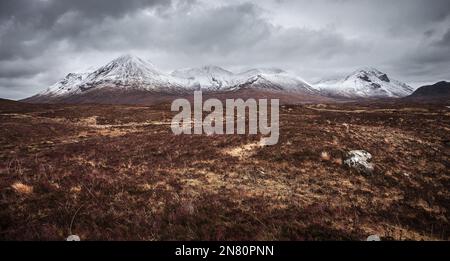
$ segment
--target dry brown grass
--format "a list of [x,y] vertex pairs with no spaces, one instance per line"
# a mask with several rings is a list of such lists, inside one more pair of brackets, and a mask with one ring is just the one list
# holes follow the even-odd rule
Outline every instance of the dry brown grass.
[[328,152],[325,151],[321,152],[321,153],[320,157],[322,161],[330,161],[331,159],[331,157]]
[[[72,232],[83,239],[130,240],[308,240],[343,239],[360,240],[377,233],[384,239],[439,240],[448,239],[450,214],[449,134],[450,120],[447,107],[438,105],[330,104],[304,106],[281,106],[280,142],[274,146],[260,146],[261,136],[215,135],[173,136],[167,124],[171,118],[168,105],[147,107],[129,106],[85,105],[81,106],[61,105],[4,106],[0,106],[0,239],[17,240],[31,239],[44,240],[63,240]],[[373,155],[374,175],[364,176],[342,165],[346,151],[363,148]]]
[[29,194],[33,193],[33,188],[32,186],[26,185],[20,182],[16,182],[11,186],[17,193],[22,194]]

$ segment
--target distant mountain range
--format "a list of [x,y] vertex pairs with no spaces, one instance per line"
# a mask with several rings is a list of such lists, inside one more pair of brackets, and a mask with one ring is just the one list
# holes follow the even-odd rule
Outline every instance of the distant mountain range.
[[192,68],[180,70],[167,74],[157,69],[154,65],[135,56],[125,55],[114,60],[92,72],[86,73],[69,73],[66,77],[44,91],[22,101],[37,103],[122,103],[130,104],[137,103],[154,103],[166,100],[175,96],[191,95],[194,90],[202,90],[206,95],[214,93],[225,98],[227,94],[238,97],[241,92],[248,96],[252,93],[258,97],[271,96],[280,96],[295,101],[297,96],[299,101],[328,101],[329,99],[321,96],[320,93],[303,80],[280,69],[255,69],[236,74],[216,66],[206,66],[199,68]]
[[131,55],[124,55],[91,72],[83,73],[69,73],[66,77],[44,91],[22,101],[37,103],[104,103],[151,104],[171,99],[175,96],[184,96],[191,95],[194,90],[201,90],[207,95],[215,95],[225,98],[229,96],[238,97],[242,96],[266,98],[279,97],[290,103],[325,102],[336,100],[349,100],[373,98],[401,98],[411,95],[414,89],[406,84],[391,78],[385,73],[381,72],[374,68],[364,68],[338,79],[321,81],[313,85],[306,82],[302,78],[277,68],[258,68],[239,73],[234,73],[213,65],[196,68],[189,68],[175,71],[169,74],[165,73],[158,69],[151,63]]

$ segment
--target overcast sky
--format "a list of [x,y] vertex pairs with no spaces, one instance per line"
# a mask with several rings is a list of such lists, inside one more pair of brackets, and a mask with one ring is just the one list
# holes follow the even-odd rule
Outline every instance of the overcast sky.
[[46,88],[69,73],[91,69],[104,64],[122,54],[131,53],[150,61],[164,71],[213,64],[235,72],[254,67],[278,67],[295,73],[310,82],[350,72],[362,66],[373,66],[391,76],[414,86],[444,80],[450,80],[450,0],[274,0],[242,1],[180,0],[0,0],[0,98],[20,99],[32,95]]

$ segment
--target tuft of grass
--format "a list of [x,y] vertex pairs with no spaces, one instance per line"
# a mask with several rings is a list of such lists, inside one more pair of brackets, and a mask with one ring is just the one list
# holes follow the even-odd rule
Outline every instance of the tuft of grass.
[[325,151],[321,152],[321,153],[320,157],[322,161],[330,161],[331,159],[331,157],[329,153]]
[[22,183],[20,182],[16,182],[11,186],[14,190],[14,191],[20,194],[29,194],[33,193],[33,187]]

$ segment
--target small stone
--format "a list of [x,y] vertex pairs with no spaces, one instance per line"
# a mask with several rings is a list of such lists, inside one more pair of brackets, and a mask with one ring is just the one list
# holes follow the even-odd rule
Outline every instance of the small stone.
[[77,235],[69,235],[71,236],[67,237],[66,241],[80,241],[80,237]]
[[381,241],[380,237],[377,235],[370,235],[367,239],[366,241]]

